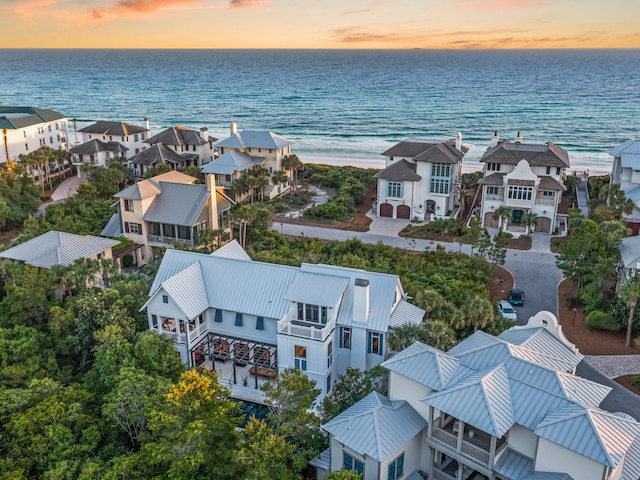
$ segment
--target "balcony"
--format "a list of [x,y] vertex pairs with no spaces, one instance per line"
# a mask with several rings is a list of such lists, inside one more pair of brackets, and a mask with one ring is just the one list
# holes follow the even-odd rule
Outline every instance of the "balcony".
[[432,426],[432,430],[431,439],[436,441],[454,451],[482,466],[490,468],[490,455],[492,436],[485,432],[477,430],[470,426],[462,424],[464,429],[461,436],[459,430],[461,422],[450,418],[444,423],[443,428],[439,426],[440,421],[436,420]]
[[547,206],[555,206],[555,202],[556,203],[554,198],[546,198],[542,197],[544,198],[537,198],[535,202],[536,205]]
[[483,197],[488,201],[498,201],[502,202],[504,199],[504,194],[487,194]]
[[185,243],[189,246],[192,247],[196,246],[195,242],[191,240],[159,235],[148,234],[147,237],[149,242],[164,245],[175,243]]
[[318,341],[324,341],[334,328],[334,322],[330,322],[326,325],[320,324],[313,324],[306,322],[298,321],[294,314],[290,314],[278,322],[278,333],[288,335],[306,338]]

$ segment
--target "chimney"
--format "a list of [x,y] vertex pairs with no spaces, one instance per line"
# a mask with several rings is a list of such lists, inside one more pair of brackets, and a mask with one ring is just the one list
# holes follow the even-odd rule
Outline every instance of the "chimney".
[[462,151],[462,135],[459,131],[456,138],[455,147],[458,151]]
[[145,129],[148,131],[150,131],[150,125],[149,118],[145,118],[144,120],[145,124]]
[[232,121],[230,127],[230,135],[232,136],[237,134],[237,123],[236,121]]
[[523,142],[523,138],[520,131],[519,130],[515,139],[516,144],[517,143],[521,143]]
[[369,305],[369,281],[365,279],[356,278],[355,281],[354,295],[353,312],[353,321],[359,323],[367,323],[368,319]]
[[491,145],[489,146],[493,147],[497,146],[499,141],[499,131],[497,130],[495,130],[494,134],[491,141]]
[[210,203],[209,204],[209,216],[208,220],[209,222],[208,229],[213,230],[223,227],[220,225],[218,225],[218,218],[215,177],[215,174],[206,174],[206,180],[205,180],[209,196]]
[[208,128],[206,127],[202,127],[204,128],[200,128],[200,132],[201,136],[204,140],[208,142]]

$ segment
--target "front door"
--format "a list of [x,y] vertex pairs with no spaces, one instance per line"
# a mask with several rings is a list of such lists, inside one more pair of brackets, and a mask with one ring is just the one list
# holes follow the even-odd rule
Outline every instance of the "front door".
[[512,213],[512,217],[511,222],[515,224],[520,224],[523,213],[523,211],[521,210],[513,210]]

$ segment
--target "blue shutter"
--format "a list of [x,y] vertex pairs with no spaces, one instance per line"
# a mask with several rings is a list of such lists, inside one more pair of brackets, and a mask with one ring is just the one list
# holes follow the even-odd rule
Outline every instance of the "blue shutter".
[[214,321],[218,323],[221,323],[223,319],[222,318],[222,310],[216,308]]
[[403,475],[403,469],[404,457],[404,453],[397,458],[396,465],[397,463],[396,470],[396,476],[399,477]]
[[367,353],[372,353],[372,332],[368,332],[368,342]]
[[384,334],[380,333],[379,335],[378,350],[378,355],[383,355],[384,350],[383,346],[384,340]]
[[264,317],[260,316],[258,316],[256,322],[256,329],[259,330],[264,330]]
[[340,327],[339,334],[339,346],[340,348],[344,348],[343,340],[344,332],[344,327]]
[[238,312],[236,313],[235,326],[242,326],[243,324],[243,317],[242,313]]

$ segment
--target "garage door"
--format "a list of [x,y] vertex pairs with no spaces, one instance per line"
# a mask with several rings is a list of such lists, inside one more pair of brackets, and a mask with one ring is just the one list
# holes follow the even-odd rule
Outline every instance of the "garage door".
[[410,218],[410,207],[406,205],[401,205],[397,207],[397,218],[408,219]]
[[380,216],[383,217],[393,217],[393,208],[392,204],[384,203],[380,205]]

